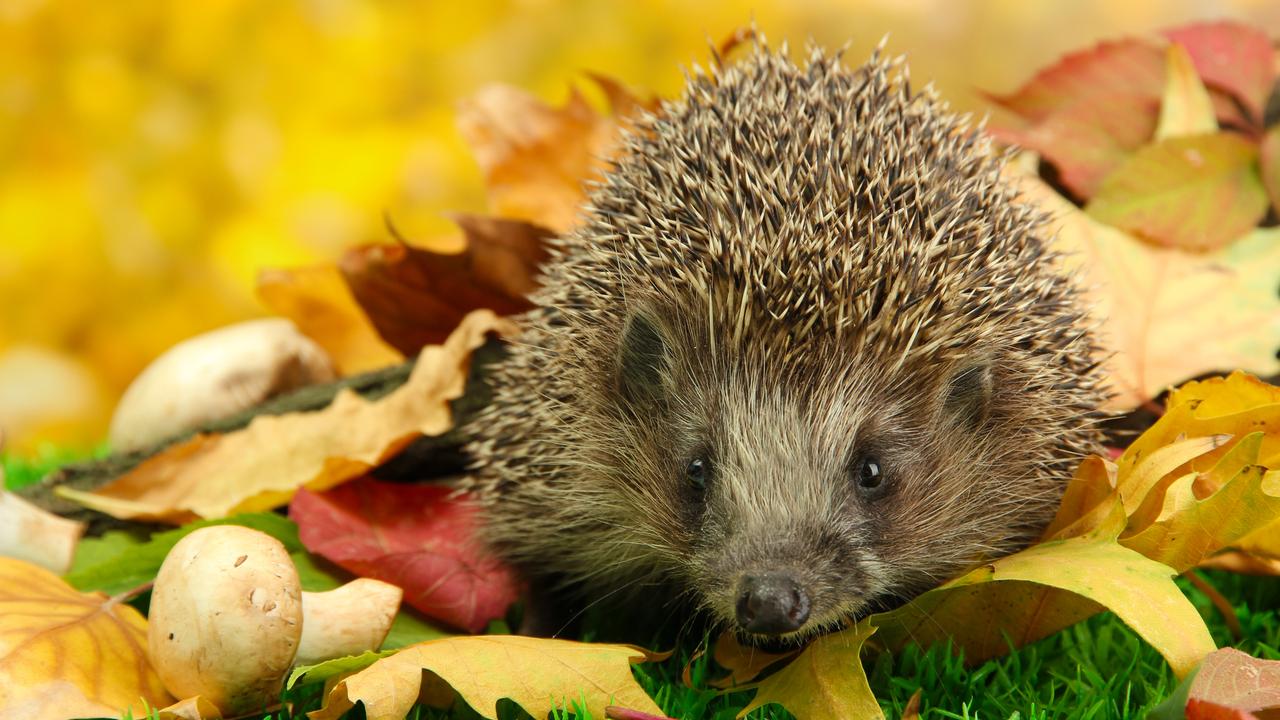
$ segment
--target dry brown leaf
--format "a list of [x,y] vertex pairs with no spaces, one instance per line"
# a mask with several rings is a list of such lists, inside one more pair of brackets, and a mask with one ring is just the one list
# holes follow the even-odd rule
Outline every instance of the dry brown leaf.
[[183,522],[195,517],[212,518],[273,508],[286,503],[299,487],[322,490],[358,476],[391,457],[421,435],[438,435],[453,426],[449,402],[463,394],[472,350],[483,344],[488,333],[510,331],[510,324],[487,310],[470,313],[443,345],[424,348],[407,383],[375,402],[344,389],[324,411],[258,417],[244,430],[222,435],[200,435],[155,455],[124,476],[90,493],[59,487],[59,494],[93,509],[118,517]]
[[453,217],[464,232],[464,238],[451,238],[422,247],[402,241],[399,245],[367,245],[346,251],[338,266],[355,298],[382,338],[407,356],[414,356],[423,346],[441,342],[468,312],[484,308],[505,316],[532,308],[527,296],[537,287],[536,278],[540,264],[547,258],[545,243],[551,231],[524,221],[460,214]]
[[1085,290],[1085,298],[1100,325],[1101,359],[1106,359],[1110,389],[1114,392],[1109,409],[1129,409],[1144,403],[1169,386],[1207,372],[1240,369],[1265,376],[1280,371],[1276,350],[1280,344],[1280,229],[1258,229],[1217,252],[1202,254],[1152,246],[1089,217],[1035,177],[1025,161],[1012,169],[1025,197],[1054,215],[1053,227],[1057,230],[1056,248],[1069,255],[1063,262]]
[[458,125],[484,173],[491,214],[526,220],[562,233],[575,225],[585,197],[583,183],[598,176],[618,147],[619,134],[631,115],[652,104],[633,99],[618,83],[601,83],[617,114],[602,115],[593,110],[580,93],[574,90],[565,105],[555,109],[522,90],[500,85],[486,87],[459,105]]
[[29,720],[33,718],[116,716],[128,707],[136,717],[145,716],[144,702],[154,708],[172,701],[147,660],[146,620],[133,607],[100,593],[80,593],[47,570],[16,560],[0,557],[0,720]]
[[341,373],[347,375],[373,370],[402,362],[405,357],[380,339],[368,318],[356,302],[338,269],[329,265],[298,268],[262,270],[258,275],[257,290],[260,300],[274,313],[292,320],[301,332],[313,340],[325,350]]

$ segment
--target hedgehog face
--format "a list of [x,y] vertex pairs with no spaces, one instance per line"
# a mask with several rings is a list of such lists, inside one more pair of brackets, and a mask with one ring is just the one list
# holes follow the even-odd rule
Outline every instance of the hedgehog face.
[[631,489],[641,488],[635,508],[668,507],[668,513],[624,513],[645,525],[640,534],[666,546],[672,573],[719,619],[748,634],[798,639],[828,630],[847,620],[925,590],[1018,540],[1028,530],[1007,516],[1044,503],[1044,497],[1033,497],[1035,465],[998,452],[991,438],[1017,445],[1015,405],[998,406],[1003,397],[989,350],[940,364],[928,373],[875,371],[881,364],[851,366],[834,351],[809,350],[805,355],[830,360],[785,368],[751,352],[723,354],[730,362],[713,362],[689,335],[709,332],[704,324],[675,314],[637,314],[625,325],[619,355],[616,397],[629,427],[641,426],[645,440],[618,453],[640,458],[618,482]]

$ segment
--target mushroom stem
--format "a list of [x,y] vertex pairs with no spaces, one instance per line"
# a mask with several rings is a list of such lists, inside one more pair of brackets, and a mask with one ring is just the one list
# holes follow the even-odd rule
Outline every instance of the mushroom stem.
[[399,587],[373,579],[359,578],[331,591],[316,593],[302,592],[303,630],[294,665],[307,665],[333,658],[350,656],[377,650],[385,639],[398,610],[403,592]]

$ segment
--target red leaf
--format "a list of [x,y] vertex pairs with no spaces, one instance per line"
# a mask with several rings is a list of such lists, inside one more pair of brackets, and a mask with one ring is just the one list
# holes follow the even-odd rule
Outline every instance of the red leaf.
[[1075,104],[1062,109],[1029,128],[1022,130],[993,128],[991,132],[999,140],[1016,144],[1038,153],[1057,169],[1061,183],[1079,199],[1086,199],[1092,196],[1106,176],[1118,167],[1136,150],[1148,142],[1154,133],[1159,113],[1158,100],[1133,96],[1118,96],[1110,99]]
[[1187,702],[1185,720],[1257,720],[1256,716],[1246,711],[1193,698]]
[[1274,56],[1270,41],[1264,32],[1232,20],[1207,23],[1199,23],[1165,31],[1164,36],[1186,48],[1198,73],[1207,85],[1215,86],[1230,93],[1240,100],[1249,111],[1254,124],[1260,126],[1263,110],[1275,80]]
[[477,524],[472,507],[452,495],[449,487],[387,483],[364,477],[320,494],[301,490],[290,504],[289,516],[299,525],[300,538],[307,549],[358,575],[393,583],[405,589],[405,601],[429,616],[474,633],[482,630],[490,620],[500,617],[517,596],[516,584],[509,569],[483,552],[474,536]]
[[546,259],[545,239],[552,233],[529,222],[460,214],[453,218],[465,233],[465,244],[452,238],[448,252],[403,244],[368,245],[350,249],[338,264],[349,289],[382,338],[405,355],[413,356],[424,346],[441,342],[468,312],[485,307],[502,316],[517,313],[532,307],[525,296],[536,288],[537,267]]
[[[1223,648],[1208,655],[1201,664],[1188,692],[1187,719],[1192,720],[1197,717],[1208,720],[1246,718],[1254,717],[1248,713],[1280,709],[1280,661],[1261,660],[1235,649]],[[1204,704],[1206,714],[1192,715],[1192,703]],[[1219,706],[1225,709],[1244,712],[1238,715],[1213,713],[1221,712],[1212,706]]]
[[1157,107],[1165,84],[1164,52],[1157,46],[1144,40],[1123,39],[1118,41],[1104,42],[1092,48],[1064,56],[1059,62],[1043,70],[1014,93],[1003,96],[991,95],[992,100],[1030,121],[1038,122],[1063,109],[1084,102],[1106,105],[1115,98],[1131,98],[1148,101]]

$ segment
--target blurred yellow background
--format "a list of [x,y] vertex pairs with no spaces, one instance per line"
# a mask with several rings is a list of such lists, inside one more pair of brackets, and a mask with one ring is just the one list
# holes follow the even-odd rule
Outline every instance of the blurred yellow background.
[[850,60],[857,62],[888,32],[890,50],[909,54],[914,80],[931,79],[961,109],[984,111],[978,90],[1011,90],[1044,63],[1105,37],[1148,32],[1190,20],[1235,17],[1280,35],[1280,4],[1273,0],[990,2],[864,0],[843,2],[678,2],[297,0],[161,2],[154,0],[0,0],[0,423],[12,452],[27,453],[46,443],[85,448],[101,441],[113,402],[145,363],[182,338],[263,312],[252,291],[257,269],[331,259],[351,244],[383,239],[382,214],[389,211],[409,238],[447,232],[446,209],[482,210],[481,179],[454,126],[454,104],[487,83],[511,83],[559,104],[573,82],[592,93],[583,71],[606,73],[634,87],[671,95],[681,87],[681,65],[706,61],[708,45],[753,18],[772,42],[815,38],[829,47],[851,42]]

